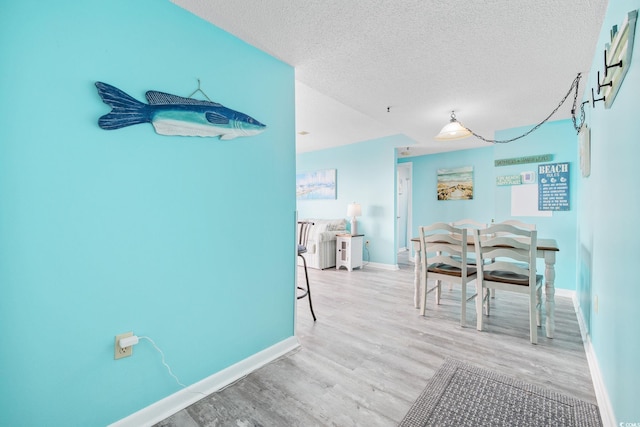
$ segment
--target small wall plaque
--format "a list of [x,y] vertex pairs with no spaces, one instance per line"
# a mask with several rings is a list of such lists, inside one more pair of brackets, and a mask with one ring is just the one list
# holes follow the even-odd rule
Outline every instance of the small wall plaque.
[[541,154],[543,155],[538,155],[522,157],[514,158],[500,159],[494,160],[494,167],[517,165],[522,164],[548,162],[553,160],[553,154]]
[[516,175],[509,175],[497,176],[496,179],[496,185],[499,186],[520,185],[522,182],[522,178],[520,174]]

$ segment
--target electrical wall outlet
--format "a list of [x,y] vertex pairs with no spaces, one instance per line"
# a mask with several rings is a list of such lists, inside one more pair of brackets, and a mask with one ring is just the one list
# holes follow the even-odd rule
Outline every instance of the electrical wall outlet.
[[115,336],[114,359],[120,359],[126,357],[132,356],[133,346],[126,347],[122,349],[119,344],[120,339],[133,336],[133,332],[128,332]]

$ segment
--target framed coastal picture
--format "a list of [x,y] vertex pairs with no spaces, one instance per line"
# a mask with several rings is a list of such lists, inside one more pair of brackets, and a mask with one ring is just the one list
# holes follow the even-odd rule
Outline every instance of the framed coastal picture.
[[437,200],[469,200],[473,199],[473,166],[468,166],[464,167],[447,169],[437,169]]
[[296,196],[297,200],[318,200],[335,199],[337,198],[336,189],[336,169],[326,169],[310,172],[305,172],[296,174]]

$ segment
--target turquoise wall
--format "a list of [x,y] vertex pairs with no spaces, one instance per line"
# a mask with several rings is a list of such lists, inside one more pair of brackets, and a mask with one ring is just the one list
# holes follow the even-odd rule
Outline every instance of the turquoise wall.
[[[640,423],[640,408],[638,404],[638,385],[640,381],[640,365],[638,356],[640,352],[640,297],[637,291],[639,281],[635,269],[637,258],[635,241],[640,213],[640,193],[637,188],[640,124],[640,24],[636,24],[635,47],[627,74],[613,105],[607,110],[601,101],[587,108],[587,123],[591,129],[591,175],[580,180],[578,229],[581,309],[589,319],[590,337],[615,416],[615,423]],[[597,88],[597,71],[603,72],[602,54],[606,44],[610,39],[609,33],[612,26],[621,24],[629,11],[640,9],[640,0],[617,0],[610,1],[594,54],[592,66],[588,76],[587,88]],[[587,89],[584,100],[590,99],[591,92]]]
[[337,200],[302,200],[297,203],[299,218],[347,218],[347,205],[355,200],[362,205],[362,216],[358,218],[358,232],[366,235],[365,239],[370,241],[369,254],[364,253],[365,261],[393,266],[397,265],[397,257],[395,239],[395,166],[396,162],[395,147],[413,145],[414,141],[402,135],[396,135],[324,150],[297,154],[297,172],[308,172],[321,169],[337,169]]
[[[566,211],[554,211],[550,217],[538,216],[523,216],[515,218],[528,223],[536,223],[539,237],[550,237],[557,240],[560,250],[556,257],[556,270],[555,287],[559,289],[576,290],[576,226],[578,213],[577,194],[580,173],[578,159],[578,148],[576,131],[571,120],[560,120],[546,123],[537,130],[526,137],[510,143],[494,145],[494,158],[501,159],[546,154],[552,154],[554,160],[540,164],[568,162],[570,167],[570,209]],[[511,218],[511,186],[495,186],[495,214],[496,222]],[[537,171],[538,163],[511,166],[493,167],[494,178],[499,175],[512,175],[527,171]],[[496,131],[495,139],[506,140],[521,135],[530,130],[532,126]],[[537,270],[544,272],[543,260],[538,260]],[[562,111],[570,111],[571,105],[569,101],[562,106]]]
[[[144,340],[135,347],[133,358],[113,360],[114,335],[129,331],[151,337],[164,352],[169,365],[184,384],[192,384],[293,335],[294,298],[295,180],[294,70],[165,0],[69,1],[44,2],[28,0],[0,5],[0,266],[0,337],[0,426],[102,426],[118,420],[181,389],[162,365],[160,355]],[[106,132],[97,126],[98,118],[109,111],[96,92],[95,80],[107,82],[142,100],[145,91],[153,89],[186,96],[196,89],[198,77],[209,98],[248,114],[268,125],[266,132],[257,136],[227,141],[210,138],[160,136],[148,123]]]
[[[481,148],[441,153],[400,159],[398,163],[412,163],[413,174],[412,185],[413,192],[412,199],[412,214],[413,236],[418,236],[418,227],[436,222],[448,222],[460,219],[470,218],[489,223],[494,216],[494,182],[492,178],[493,166],[493,147]],[[461,200],[441,201],[437,200],[437,170],[442,169],[463,167],[472,165],[474,180],[474,195],[472,200]]]

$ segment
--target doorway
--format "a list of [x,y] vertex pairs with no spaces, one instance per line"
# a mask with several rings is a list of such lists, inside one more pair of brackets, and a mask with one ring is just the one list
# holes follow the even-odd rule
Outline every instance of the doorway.
[[398,254],[406,255],[410,256],[412,232],[412,163],[401,163],[397,165],[396,190],[396,199],[397,203],[396,210],[396,232],[397,250]]

